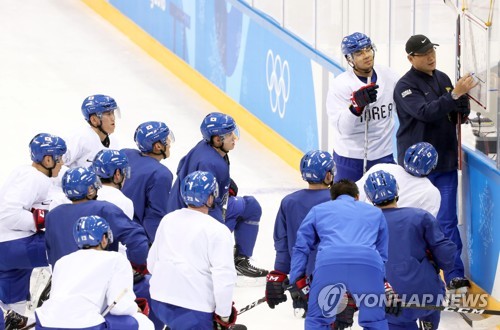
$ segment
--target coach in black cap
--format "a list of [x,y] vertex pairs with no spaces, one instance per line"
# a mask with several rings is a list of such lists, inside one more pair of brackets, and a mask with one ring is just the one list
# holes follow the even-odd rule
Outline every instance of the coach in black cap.
[[443,72],[436,69],[436,52],[435,47],[439,44],[432,43],[428,37],[419,34],[411,36],[408,40],[405,47],[408,59],[412,66],[410,70],[397,82],[394,92],[394,99],[400,124],[397,133],[398,164],[403,165],[405,151],[412,145],[419,142],[427,142],[433,145],[438,152],[439,158],[436,168],[429,174],[428,178],[439,190],[441,194],[441,201],[440,208],[437,218],[444,235],[455,243],[457,247],[453,269],[444,272],[444,278],[449,289],[455,290],[469,287],[470,283],[464,276],[464,266],[460,257],[462,249],[462,244],[458,229],[457,207],[458,155],[456,125],[464,123],[470,111],[469,101],[466,93],[475,86],[474,79],[468,74],[457,81],[454,87],[449,77]]

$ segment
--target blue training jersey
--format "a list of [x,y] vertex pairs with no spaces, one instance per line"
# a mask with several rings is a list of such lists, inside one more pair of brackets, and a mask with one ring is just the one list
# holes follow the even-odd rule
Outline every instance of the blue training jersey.
[[436,219],[428,212],[418,208],[404,207],[383,209],[389,232],[389,256],[386,265],[386,277],[398,294],[436,294],[444,292],[444,285],[437,271],[431,263],[425,250],[429,250],[433,260],[440,269],[451,270],[454,266],[454,258],[456,250],[456,245],[444,236]]
[[148,236],[150,242],[154,241],[155,234],[161,220],[167,213],[167,205],[173,180],[173,176],[171,171],[157,160],[148,156],[142,155],[140,151],[135,149],[121,149],[127,156],[131,170],[131,174],[130,178],[126,179],[122,189],[123,194],[132,200],[134,207],[134,221],[143,226]]
[[180,184],[187,175],[198,170],[211,172],[215,177],[218,184],[219,195],[215,200],[214,208],[209,210],[209,214],[220,222],[224,222],[223,208],[227,202],[230,179],[229,168],[229,161],[227,161],[212,147],[206,141],[202,140],[181,159],[177,171],[177,177],[171,190],[167,209],[168,213],[172,212],[179,209],[187,207],[182,198],[180,191]]
[[75,204],[63,204],[56,207],[46,215],[45,224],[46,228],[45,235],[48,259],[50,263],[53,267],[57,260],[66,255],[78,250],[78,247],[73,236],[73,229],[75,224],[79,218],[85,216],[96,215],[106,219],[109,224],[113,234],[113,243],[109,246],[109,250],[118,251],[118,242],[122,243],[127,249],[127,256],[129,260],[135,264],[141,265],[145,265],[149,248],[148,240],[143,228],[136,223],[130,220],[120,208],[113,204],[106,201],[91,200]]
[[[308,189],[303,189],[287,195],[282,201],[276,217],[273,236],[276,255],[274,269],[288,274],[290,270],[290,263],[293,247],[295,244],[298,230],[305,217],[312,207],[327,201],[331,200],[330,189],[322,189],[318,190]],[[315,247],[308,259],[306,274],[311,274],[314,268],[314,264],[316,253]]]
[[291,263],[290,282],[294,283],[297,279],[305,274],[308,257],[316,245],[318,250],[315,264],[315,268],[332,264],[359,264],[372,266],[384,270],[384,264],[387,259],[388,251],[388,233],[386,221],[380,209],[366,203],[358,201],[348,195],[340,195],[337,199],[314,206],[306,216],[299,228],[295,245],[293,251]]

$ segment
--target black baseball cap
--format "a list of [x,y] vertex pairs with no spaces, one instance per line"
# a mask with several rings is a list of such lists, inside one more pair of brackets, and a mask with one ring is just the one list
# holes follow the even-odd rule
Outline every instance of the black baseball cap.
[[406,43],[405,49],[407,53],[407,54],[412,55],[415,53],[424,53],[430,49],[435,46],[439,46],[439,44],[432,43],[429,38],[423,35],[419,34],[418,35],[414,35],[410,37]]

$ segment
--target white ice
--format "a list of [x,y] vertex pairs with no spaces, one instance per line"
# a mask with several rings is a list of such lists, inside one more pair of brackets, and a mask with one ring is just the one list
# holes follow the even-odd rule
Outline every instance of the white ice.
[[[150,120],[163,120],[175,133],[176,141],[171,150],[172,156],[163,163],[175,173],[178,161],[200,138],[199,125],[205,114],[217,110],[107,22],[79,0],[1,0],[0,6],[0,100],[2,127],[0,133],[2,149],[0,183],[15,166],[29,162],[28,143],[36,133],[46,132],[64,136],[85,123],[80,112],[81,103],[86,96],[99,93],[113,96],[121,108],[122,118],[118,120],[116,134],[124,147],[134,147],[133,133],[138,124]],[[239,186],[240,194],[255,196],[263,206],[263,215],[253,260],[257,266],[273,269],[274,253],[272,234],[275,216],[281,199],[290,192],[305,187],[297,169],[291,167],[256,141],[244,128],[236,148],[230,155],[232,176]],[[264,303],[241,315],[239,322],[247,325],[249,329],[303,329],[303,320],[294,317],[290,299],[272,310]],[[265,286],[237,287],[234,299],[238,309],[264,296]],[[458,330],[470,328],[456,313],[443,313],[441,328]]]

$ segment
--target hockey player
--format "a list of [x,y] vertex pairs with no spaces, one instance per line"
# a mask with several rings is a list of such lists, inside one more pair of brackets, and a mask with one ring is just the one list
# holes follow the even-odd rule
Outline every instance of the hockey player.
[[[74,223],[72,237],[79,250],[64,256],[59,260],[53,270],[51,296],[40,308],[36,309],[36,329],[45,330],[64,330],[75,329],[90,330],[113,329],[144,329],[153,330],[153,324],[143,314],[139,313],[132,287],[132,273],[128,260],[120,254],[112,251],[106,251],[113,242],[113,233],[107,221],[99,216],[92,215],[81,217]],[[103,315],[107,306],[112,306],[107,315]]]
[[66,151],[65,141],[59,137],[44,133],[39,133],[29,142],[32,164],[18,167],[6,180],[0,192],[0,250],[0,304],[5,310],[12,309],[21,314],[25,313],[26,302],[29,298],[30,276],[35,267],[48,266],[47,261],[43,228],[49,203],[49,191],[52,185],[50,178],[58,175],[62,165],[61,159]]
[[[394,134],[394,119],[395,105],[393,99],[393,92],[398,76],[386,66],[374,65],[375,47],[370,38],[362,33],[356,32],[343,38],[341,46],[342,52],[351,68],[334,79],[327,96],[326,107],[333,134],[334,160],[336,165],[335,182],[345,178],[356,182],[361,178],[365,170],[378,163],[394,163],[392,139]],[[366,159],[366,169],[364,163]]]
[[[134,214],[133,202],[120,191],[125,181],[131,178],[131,169],[129,165],[128,158],[123,151],[105,149],[98,152],[93,162],[92,166],[94,171],[100,179],[102,186],[99,190],[97,200],[102,200],[110,202],[121,208],[127,216],[132,221]],[[143,273],[134,272],[134,291],[136,295],[146,299],[150,303],[149,281],[150,277],[147,273],[147,269],[139,269]],[[155,324],[155,329],[163,329],[164,325],[156,316],[154,313],[149,313],[148,317]],[[119,251],[126,255],[126,249],[120,242],[119,247]]]
[[131,219],[133,219],[134,209],[132,201],[121,192],[124,181],[130,177],[131,170],[129,165],[128,158],[123,151],[105,149],[98,152],[95,157],[92,164],[92,168],[101,181],[102,185],[96,200],[102,200],[110,202],[117,206]]
[[[291,260],[290,291],[292,298],[299,296],[309,303],[305,321],[305,329],[329,329],[336,317],[335,300],[329,295],[339,293],[341,297],[348,290],[359,297],[363,294],[375,294],[381,299],[385,295],[387,302],[386,310],[380,303],[374,306],[363,299],[358,299],[359,314],[358,321],[361,327],[373,329],[388,329],[385,313],[400,314],[400,301],[391,286],[384,278],[384,264],[387,260],[388,238],[387,226],[382,212],[373,206],[357,201],[359,193],[355,183],[344,179],[333,184],[330,189],[332,200],[313,207],[302,222],[299,228]],[[317,253],[311,286],[306,274],[307,262],[312,250],[317,245]],[[330,287],[326,293],[323,288]]]
[[429,180],[439,189],[441,196],[441,204],[437,219],[445,236],[453,241],[457,246],[454,268],[444,274],[448,288],[466,290],[471,284],[464,276],[464,266],[461,259],[462,243],[458,227],[457,209],[458,165],[458,147],[456,125],[460,117],[460,123],[464,123],[470,111],[470,104],[466,93],[476,85],[472,76],[466,75],[458,80],[455,87],[447,75],[436,69],[436,45],[423,35],[414,35],[408,39],[405,48],[408,59],[412,66],[410,70],[399,80],[395,88],[394,99],[397,105],[400,125],[397,132],[398,163],[403,165],[405,150],[411,145],[418,142],[427,142],[433,145],[440,156],[437,166],[428,176]]
[[67,197],[73,203],[59,205],[46,216],[46,241],[47,253],[49,262],[53,267],[60,258],[79,249],[71,236],[74,225],[81,216],[95,215],[105,218],[109,223],[114,234],[115,240],[110,246],[110,250],[117,251],[119,241],[127,248],[127,257],[136,268],[143,269],[145,265],[149,246],[147,238],[143,228],[129,219],[120,208],[110,202],[95,200],[101,184],[97,176],[91,169],[79,167],[66,171],[62,179],[62,188]]
[[175,140],[173,133],[164,122],[151,121],[140,124],[135,131],[134,139],[139,149],[123,149],[122,151],[128,158],[133,175],[124,185],[122,189],[123,193],[134,202],[134,221],[143,226],[148,236],[150,243],[154,242],[156,231],[162,218],[167,212],[167,204],[170,190],[172,186],[173,176],[170,170],[159,161],[170,157],[170,146]]
[[[444,236],[434,216],[422,209],[398,206],[398,185],[393,175],[383,171],[377,171],[369,175],[363,188],[371,202],[381,209],[386,219],[389,232],[389,253],[386,265],[386,278],[400,295],[413,303],[417,302],[423,305],[440,305],[443,301],[445,290],[444,284],[439,273],[440,268],[447,271],[453,268],[456,245]],[[399,317],[387,316],[390,329],[417,329],[416,321],[420,319],[421,329],[438,329],[440,318],[440,311],[429,311],[409,309],[405,309]]]
[[[333,180],[333,158],[330,153],[318,150],[314,150],[306,153],[302,158],[300,162],[300,169],[303,180],[308,183],[308,188],[299,190],[284,197],[281,203],[276,217],[273,236],[276,253],[274,268],[267,276],[266,293],[266,301],[270,308],[274,308],[278,304],[287,300],[284,290],[288,282],[288,274],[290,271],[290,263],[293,247],[295,244],[298,229],[303,220],[312,207],[327,201],[331,200],[329,188]],[[313,248],[308,258],[305,274],[308,276],[313,272],[316,253],[316,249]],[[294,300],[293,307],[297,308],[305,306],[301,302]]]
[[158,229],[156,238],[149,253],[147,263],[152,276],[151,283],[152,308],[169,327],[174,330],[191,329],[215,329],[229,329],[236,322],[237,312],[232,303],[233,291],[236,278],[232,252],[233,243],[230,230],[208,214],[218,196],[218,185],[214,176],[209,172],[195,171],[184,178],[180,186],[182,197],[187,207],[167,214],[162,220]]
[[398,202],[398,207],[414,207],[424,209],[436,217],[440,207],[441,196],[439,190],[425,177],[436,167],[438,160],[438,155],[435,149],[431,144],[424,142],[420,142],[409,147],[405,154],[403,167],[397,164],[383,163],[374,165],[356,183],[360,192],[359,201],[372,202],[367,198],[364,191],[364,185],[369,175],[377,171],[382,170],[389,173],[394,176],[399,185]]
[[97,152],[105,148],[120,149],[116,141],[111,136],[115,129],[115,114],[119,114],[119,108],[116,102],[112,97],[99,94],[87,96],[83,102],[81,108],[82,113],[89,126],[68,138],[68,150],[63,159],[65,165],[71,168],[82,166],[82,167],[90,167]]
[[268,272],[252,265],[249,258],[252,256],[258,232],[259,224],[262,212],[259,202],[252,196],[245,196],[241,197],[229,196],[231,183],[229,168],[229,158],[228,153],[233,150],[239,137],[239,130],[233,118],[223,113],[213,112],[205,117],[200,127],[203,139],[182,158],[177,169],[177,178],[171,191],[168,203],[168,212],[186,207],[181,194],[181,182],[189,173],[199,170],[212,172],[216,178],[220,191],[219,197],[216,198],[213,206],[209,211],[209,215],[226,224],[230,230],[234,231],[236,247],[235,258],[235,267],[240,275],[256,278],[264,278]]

